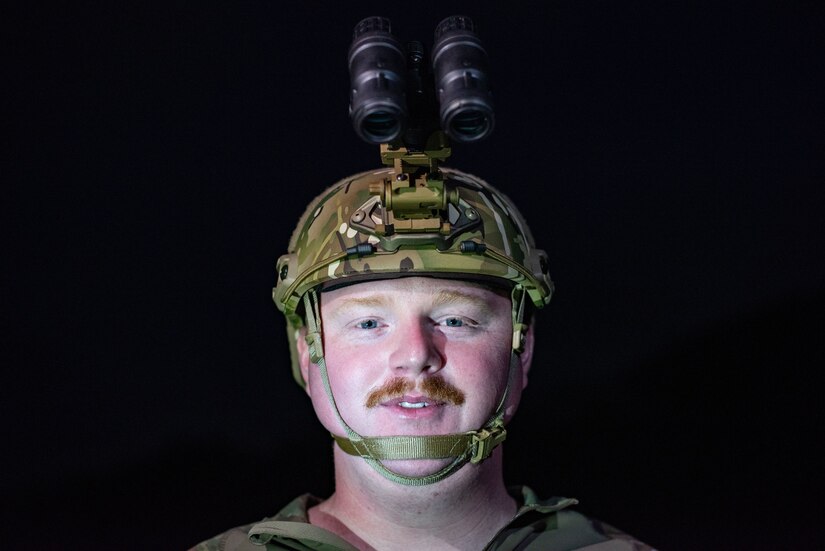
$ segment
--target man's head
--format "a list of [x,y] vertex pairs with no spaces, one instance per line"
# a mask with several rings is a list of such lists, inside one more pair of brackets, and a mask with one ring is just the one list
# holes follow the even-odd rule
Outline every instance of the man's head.
[[[287,317],[294,376],[301,384],[307,384],[322,422],[337,436],[338,445],[350,454],[362,456],[388,478],[407,484],[427,484],[447,476],[467,462],[481,462],[504,437],[504,415],[515,408],[529,365],[525,308],[545,306],[553,291],[544,252],[535,248],[528,226],[509,199],[480,179],[452,170],[406,174],[396,168],[359,174],[333,185],[309,205],[291,239],[288,253],[278,260],[278,281],[272,297]],[[453,463],[432,476],[422,478],[393,472],[383,465],[397,459],[431,459],[453,457]],[[398,416],[418,422],[397,424]]]
[[[533,338],[529,332],[522,352],[511,367],[512,314],[509,294],[485,285],[450,279],[413,277],[363,282],[321,293],[320,300],[325,357],[331,389],[341,416],[357,434],[381,437],[404,435],[421,436],[459,434],[477,429],[486,423],[509,387],[504,408],[505,422],[514,413],[526,382],[532,354]],[[319,370],[311,361],[306,343],[300,338],[298,344],[301,372],[319,419],[331,433],[341,433],[341,426],[329,400]],[[389,461],[385,464],[395,472],[413,476],[436,472],[450,461],[442,459],[427,461]]]

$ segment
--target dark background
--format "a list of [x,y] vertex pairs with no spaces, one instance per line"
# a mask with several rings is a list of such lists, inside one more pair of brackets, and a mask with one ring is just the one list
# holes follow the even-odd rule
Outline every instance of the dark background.
[[300,492],[328,495],[332,487],[330,443],[289,372],[283,322],[270,299],[275,264],[304,205],[324,187],[351,173],[379,166],[377,147],[360,142],[348,122],[346,53],[354,24],[366,15],[388,15],[399,38],[430,41],[437,21],[458,12],[473,16],[490,55],[498,129],[480,145],[456,146],[449,165],[483,176],[515,199],[549,257],[558,292],[539,320],[540,342],[529,388],[506,445],[507,482],[528,484],[541,494],[578,497],[581,510],[611,523],[662,549],[811,549],[821,538],[821,461],[811,451],[822,436],[821,393],[815,377],[822,368],[825,291],[822,210],[822,30],[824,21],[815,1],[770,8],[754,3],[495,3],[383,3],[166,2],[136,5],[59,3],[5,12],[6,52],[3,160],[3,392],[2,548],[56,549],[182,549],[229,527],[269,516]]

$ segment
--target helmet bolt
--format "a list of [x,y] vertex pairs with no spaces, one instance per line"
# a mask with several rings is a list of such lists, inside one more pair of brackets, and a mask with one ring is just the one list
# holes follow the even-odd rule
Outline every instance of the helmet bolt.
[[471,208],[467,208],[464,213],[467,218],[471,220],[476,220],[478,217],[478,213],[475,209]]
[[396,180],[398,181],[402,181],[407,180],[407,175],[406,173],[403,173],[396,175]]
[[352,216],[352,221],[359,223],[363,221],[365,217],[365,213],[361,210],[357,210],[359,211],[354,212]]
[[484,243],[479,243],[472,241],[463,241],[460,245],[460,251],[463,253],[477,253],[482,254],[486,251],[487,247]]

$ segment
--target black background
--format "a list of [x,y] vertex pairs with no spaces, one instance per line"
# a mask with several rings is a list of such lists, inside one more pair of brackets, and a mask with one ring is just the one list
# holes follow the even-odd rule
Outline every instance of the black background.
[[539,319],[539,347],[529,386],[505,447],[507,482],[530,484],[539,494],[577,496],[581,510],[618,526],[661,549],[812,549],[822,523],[820,461],[811,451],[821,436],[822,419],[816,374],[822,368],[825,295],[822,210],[822,48],[823,17],[815,2],[784,4],[782,10],[745,2],[677,5],[666,2],[592,3],[381,3],[168,2],[136,5],[56,3],[5,14],[6,48],[3,231],[3,500],[3,548],[74,549],[181,549],[232,526],[268,516],[301,492],[327,495],[332,489],[330,442],[289,372],[283,322],[270,299],[275,264],[302,209],[322,188],[349,174],[379,166],[378,148],[359,141],[348,122],[346,54],[354,24],[367,15],[388,15],[399,38],[431,41],[433,28],[445,15],[471,14],[490,55],[497,112],[497,131],[483,144],[455,147],[449,165],[483,176],[515,199],[549,257],[558,295]]

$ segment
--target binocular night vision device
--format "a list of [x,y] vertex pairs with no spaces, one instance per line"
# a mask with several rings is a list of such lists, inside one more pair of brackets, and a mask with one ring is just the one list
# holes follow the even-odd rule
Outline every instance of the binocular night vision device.
[[430,135],[442,129],[455,142],[475,142],[489,135],[494,127],[493,103],[489,85],[487,54],[475,32],[472,20],[464,16],[451,16],[440,22],[435,30],[430,64],[426,63],[423,43],[411,40],[405,47],[393,36],[389,19],[381,17],[369,17],[359,22],[355,27],[348,57],[351,82],[350,101],[350,116],[356,133],[367,142],[374,144],[392,144],[417,149],[423,148]]

